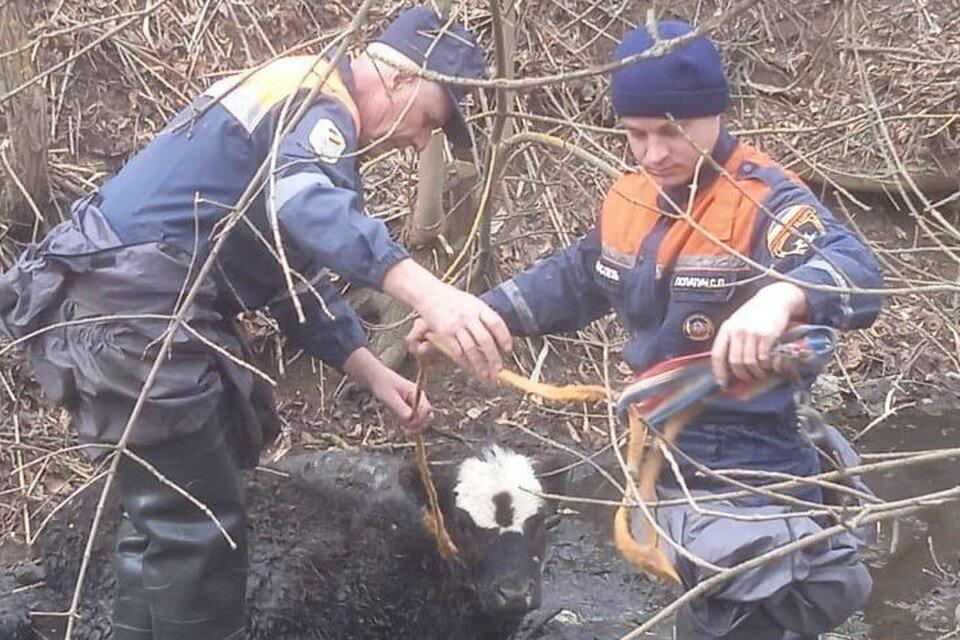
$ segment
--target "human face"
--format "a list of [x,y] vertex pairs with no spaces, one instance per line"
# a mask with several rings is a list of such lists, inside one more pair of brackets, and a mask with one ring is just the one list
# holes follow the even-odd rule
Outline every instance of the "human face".
[[620,118],[620,124],[626,131],[630,148],[635,161],[663,188],[690,184],[702,152],[711,153],[719,136],[719,116],[710,116],[679,120],[670,120],[666,118],[633,116]]
[[378,125],[371,133],[371,140],[383,139],[377,146],[379,150],[411,147],[420,152],[426,147],[434,130],[442,126],[452,114],[453,106],[445,89],[437,83],[426,81],[410,75],[396,74],[390,80],[385,87],[387,101]]

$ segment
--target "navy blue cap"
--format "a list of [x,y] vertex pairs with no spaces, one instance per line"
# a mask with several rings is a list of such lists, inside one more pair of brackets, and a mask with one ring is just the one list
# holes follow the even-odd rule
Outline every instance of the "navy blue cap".
[[[403,11],[383,32],[376,40],[398,51],[418,66],[443,75],[474,79],[485,76],[486,66],[483,50],[478,44],[476,36],[457,22],[450,22],[428,6],[418,6]],[[461,85],[444,83],[453,104],[453,115],[442,128],[454,146],[471,147],[472,141],[461,106],[468,89]]]
[[[668,113],[676,118],[692,118],[721,114],[730,104],[729,87],[720,56],[714,44],[707,37],[699,37],[661,57],[643,60],[614,71],[611,89],[614,109],[618,117],[640,116],[649,117],[663,117]],[[614,60],[620,60],[647,50],[654,44],[645,26],[641,26],[629,33],[614,53]],[[690,33],[694,28],[685,22],[665,21],[657,24],[660,39],[671,39]]]

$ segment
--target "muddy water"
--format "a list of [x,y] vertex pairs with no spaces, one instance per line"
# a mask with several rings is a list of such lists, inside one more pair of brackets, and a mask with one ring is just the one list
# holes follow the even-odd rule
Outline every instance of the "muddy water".
[[[641,624],[679,594],[638,574],[617,556],[610,539],[612,509],[571,503],[571,511],[554,532],[554,548],[545,568],[543,605],[514,639],[587,640],[617,638]],[[960,602],[960,508],[956,503],[929,509],[894,526],[885,522],[878,530],[877,540],[868,557],[875,583],[874,592],[863,615],[843,626],[838,637],[853,640],[935,640],[954,630],[954,609]],[[879,425],[856,445],[863,453],[930,449],[960,446],[960,420],[949,416],[903,415]],[[960,461],[952,460],[917,467],[873,474],[866,480],[883,499],[896,500],[960,485]],[[573,480],[567,491],[569,495],[609,498],[614,497],[606,482],[593,473]],[[672,637],[671,624],[661,624],[647,639],[666,640]]]
[[[539,610],[527,621],[514,640],[603,640],[619,638],[645,621],[677,596],[679,592],[649,580],[621,559],[613,546],[612,534],[613,508],[571,503],[564,507],[565,515],[557,528],[553,531],[550,554],[544,570],[543,602]],[[584,477],[574,478],[567,488],[567,495],[614,499],[616,495],[607,482],[597,475],[588,472]],[[663,624],[650,635],[644,637],[649,640],[667,640],[673,637],[671,624]]]
[[[954,609],[960,602],[960,505],[953,503],[928,509],[916,516],[902,519],[895,525],[886,522],[881,526],[871,561],[875,584],[870,603],[864,612],[872,640],[915,640],[937,638],[953,630],[958,621],[954,620]],[[943,416],[910,415],[900,416],[875,428],[857,444],[861,452],[907,451],[960,446],[960,417],[947,414]],[[960,485],[960,460],[957,459],[870,475],[866,480],[878,495],[889,500],[902,499]]]

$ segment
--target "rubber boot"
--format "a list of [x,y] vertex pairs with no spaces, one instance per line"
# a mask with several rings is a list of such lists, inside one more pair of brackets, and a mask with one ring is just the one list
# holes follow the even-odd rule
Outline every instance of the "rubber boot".
[[[231,436],[218,416],[198,432],[164,445],[132,448],[132,452],[147,461],[159,473],[211,510],[236,545],[232,548],[215,522],[196,505],[129,456],[124,456],[118,466],[119,497],[132,527],[147,542],[144,547],[136,536],[122,539],[118,547],[118,575],[123,574],[115,615],[121,634],[128,630],[142,632],[139,622],[144,598],[149,610],[151,635],[116,635],[115,638],[152,638],[156,640],[235,640],[244,636],[247,557],[246,525],[240,471]],[[142,590],[137,589],[138,554]]]
[[726,635],[721,637],[725,640],[783,640],[786,631],[771,618],[762,607],[758,607],[739,624]]
[[118,530],[115,561],[117,588],[115,599],[113,622],[113,640],[153,640],[152,619],[147,596],[143,584],[143,556],[149,542],[147,536],[137,530],[125,512]]

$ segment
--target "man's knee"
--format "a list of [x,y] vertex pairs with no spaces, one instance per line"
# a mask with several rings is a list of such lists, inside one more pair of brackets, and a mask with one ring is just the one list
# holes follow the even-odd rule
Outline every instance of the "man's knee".
[[829,567],[813,574],[807,579],[787,586],[771,596],[765,603],[765,607],[772,617],[785,629],[801,634],[820,634],[834,629],[867,604],[872,588],[872,579],[866,566],[860,561],[841,567]]

